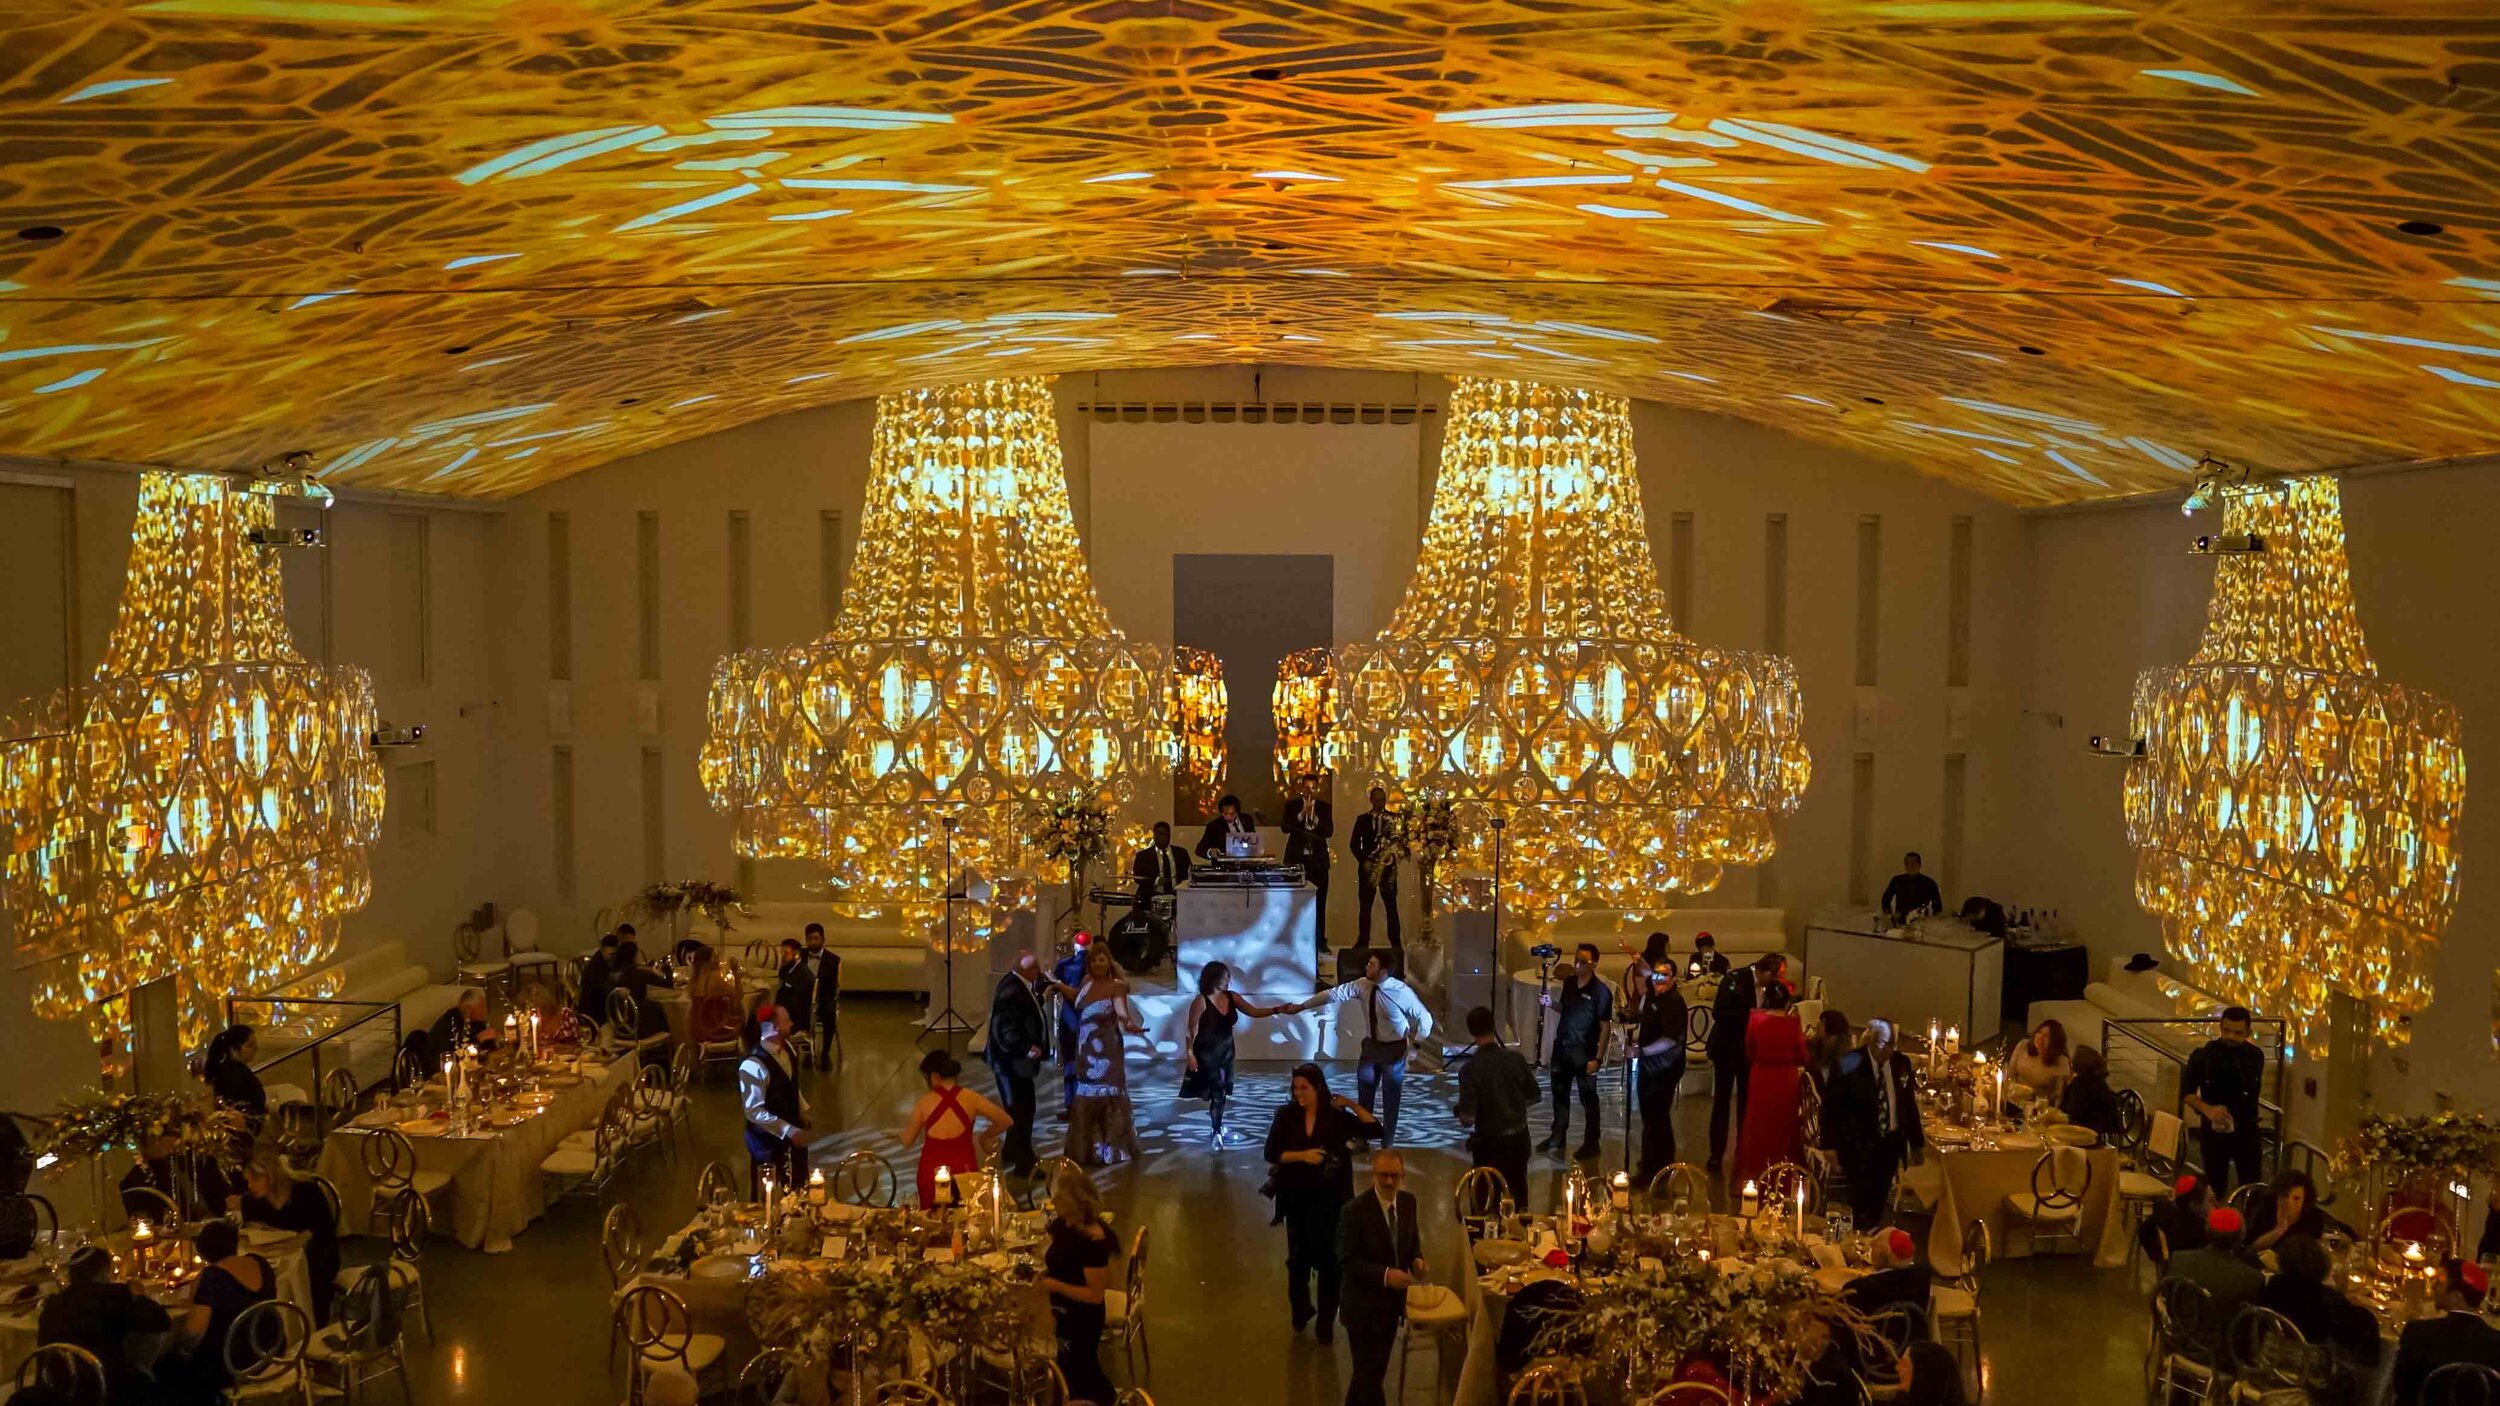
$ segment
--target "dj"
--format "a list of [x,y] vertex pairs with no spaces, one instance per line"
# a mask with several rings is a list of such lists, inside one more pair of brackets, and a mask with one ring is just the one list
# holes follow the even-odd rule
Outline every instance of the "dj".
[[1135,854],[1130,868],[1135,894],[1141,904],[1155,897],[1174,895],[1179,885],[1188,882],[1192,862],[1188,853],[1180,850],[1171,843],[1171,825],[1159,820],[1152,828],[1153,843]]
[[1207,823],[1195,853],[1202,858],[1215,858],[1227,854],[1228,841],[1237,838],[1247,839],[1250,850],[1255,850],[1257,830],[1255,818],[1244,814],[1238,796],[1228,794],[1220,798],[1217,817]]

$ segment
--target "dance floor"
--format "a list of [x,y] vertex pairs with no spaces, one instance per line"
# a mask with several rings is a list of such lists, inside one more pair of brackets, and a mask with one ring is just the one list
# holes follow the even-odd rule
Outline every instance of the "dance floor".
[[[1124,1237],[1140,1224],[1153,1231],[1150,1390],[1164,1406],[1235,1402],[1267,1406],[1323,1406],[1342,1397],[1345,1351],[1291,1332],[1283,1288],[1283,1230],[1269,1226],[1270,1204],[1256,1191],[1266,1172],[1256,1142],[1285,1094],[1285,1066],[1245,1066],[1238,1077],[1233,1124],[1244,1143],[1219,1153],[1208,1147],[1204,1105],[1175,1098],[1178,1066],[1140,1066],[1134,1090],[1144,1158],[1099,1176]],[[499,1255],[468,1251],[439,1236],[429,1247],[425,1269],[439,1340],[410,1335],[417,1400],[607,1406],[622,1398],[622,1378],[605,1372],[607,1289],[598,1261],[597,1212],[588,1201],[566,1201]],[[1989,1400],[2021,1406],[2098,1406],[2140,1396],[2144,1300],[2125,1271],[2097,1271],[2075,1258],[2002,1263],[1989,1271],[1982,1292]],[[826,1160],[860,1146],[885,1151],[908,1181],[908,1164],[894,1139],[918,1090],[912,1005],[862,997],[846,1003],[843,1059],[833,1073],[807,1076],[816,1125],[829,1131]],[[673,1162],[655,1159],[618,1183],[651,1235],[682,1223],[692,1211],[694,1173],[708,1159],[743,1167],[736,1100],[728,1067],[715,1066],[699,1082],[692,1134]],[[1409,1077],[1400,1131],[1423,1203],[1445,1217],[1433,1246],[1438,1273],[1459,1242],[1442,1209],[1466,1158],[1454,1117],[1455,1073]],[[1707,1095],[1686,1098],[1678,1118],[1680,1145],[1699,1162],[1707,1127]],[[1621,1165],[1620,1083],[1605,1091],[1608,1169]],[[1041,1148],[1056,1151],[1056,1084],[1044,1085]],[[1352,1094],[1351,1066],[1331,1070],[1332,1087]],[[967,1080],[987,1089],[986,1068],[967,1058]],[[1561,1163],[1540,1156],[1538,1177],[1559,1174]],[[1551,1193],[1540,1179],[1538,1205]]]

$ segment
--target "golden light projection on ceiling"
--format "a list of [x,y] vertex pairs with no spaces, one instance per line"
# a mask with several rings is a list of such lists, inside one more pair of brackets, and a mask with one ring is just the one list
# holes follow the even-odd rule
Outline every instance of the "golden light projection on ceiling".
[[[1099,602],[1073,521],[1049,388],[1043,379],[1014,377],[880,397],[864,519],[840,614],[825,635],[804,646],[748,650],[714,667],[700,774],[714,808],[732,815],[737,852],[755,858],[801,858],[825,867],[840,900],[929,903],[969,872],[995,879],[1026,873],[1023,838],[1032,806],[1104,798],[1116,806],[1168,774],[1174,746],[1165,651],[1124,638]],[[1002,907],[1029,902],[1028,883],[1001,899]]]
[[1796,671],[1785,657],[1701,646],[1675,633],[1643,520],[1628,403],[1617,396],[1523,382],[1469,380],[1454,387],[1430,521],[1414,575],[1389,625],[1375,640],[1337,650],[1337,762],[1355,783],[1460,803],[1458,866],[1481,873],[1495,868],[1489,819],[1507,820],[1502,907],[1546,920],[1583,908],[1646,910],[1716,885],[1724,866],[1762,863],[1775,849],[1773,822],[1794,812],[1810,775]]
[[2203,453],[2292,470],[2500,448],[2500,152],[2487,128],[2500,9],[2412,0],[2342,7],[1878,1],[1677,5],[1638,0],[1349,7],[1316,0],[1216,0],[1187,6],[744,3],[728,0],[427,4],[382,0],[25,0],[0,23],[0,421],[0,451],[227,468],[310,447],[334,482],[498,497],[633,452],[831,399],[996,374],[1253,360],[1550,378],[1763,421],[2032,504],[2179,486]]
[[0,724],[0,889],[23,959],[34,966],[34,1006],[46,1018],[88,1017],[103,1036],[115,1022],[96,1004],[170,975],[176,979],[186,1049],[223,1024],[224,996],[272,990],[329,957],[343,916],[363,906],[371,888],[366,852],[377,836],[385,798],[381,768],[368,745],[376,717],[370,678],[361,668],[309,664],[296,653],[285,621],[276,555],[247,536],[275,525],[270,499],[210,475],[144,475],[119,620],[92,682]]
[[2286,1021],[2308,1053],[2324,1054],[2330,995],[2347,993],[2372,1010],[2382,1037],[2405,1039],[2403,1019],[2430,1003],[2437,942],[2454,911],[2465,768],[2460,717],[2445,699],[2379,678],[2355,613],[2336,481],[2322,476],[2224,490],[2225,535],[2254,535],[2259,550],[2222,555],[2202,644],[2188,663],[2138,675],[2132,717],[2145,754],[2130,764],[2124,802],[2130,842],[2138,848],[2137,901],[2162,920],[2167,943],[2206,988]]

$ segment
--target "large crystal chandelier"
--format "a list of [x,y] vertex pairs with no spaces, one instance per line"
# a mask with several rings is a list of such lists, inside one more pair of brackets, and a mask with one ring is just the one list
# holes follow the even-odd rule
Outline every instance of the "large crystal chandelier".
[[377,836],[385,798],[381,768],[369,745],[376,721],[371,681],[362,669],[306,663],[291,644],[275,552],[252,543],[249,534],[275,528],[271,501],[214,475],[143,474],[120,617],[91,683],[38,702],[0,731],[0,883],[21,956],[34,965],[34,1008],[46,1018],[86,1017],[101,1041],[126,1027],[128,991],[171,975],[177,983],[181,1040],[191,1048],[222,1022],[223,997],[275,989],[333,954],[342,917],[365,904],[371,885],[366,852]]
[[[1654,909],[1673,895],[1710,889],[1726,865],[1760,863],[1774,851],[1773,821],[1794,811],[1809,776],[1796,677],[1788,659],[1700,646],[1674,633],[1642,518],[1627,402],[1620,397],[1521,382],[1466,380],[1454,387],[1434,505],[1417,569],[1389,627],[1374,641],[1339,650],[1337,759],[1354,774],[1411,795],[1459,803],[1459,869],[1492,869],[1492,818],[1504,819],[1502,906],[1544,920],[1581,908]],[[1483,896],[1462,884],[1462,905]]]
[[2340,991],[2368,1005],[2382,1037],[2404,1039],[2403,1019],[2428,1004],[2436,943],[2454,908],[2465,769],[2458,713],[2442,698],[2379,679],[2354,612],[2337,484],[2322,476],[2224,489],[2225,537],[2253,536],[2255,549],[2222,554],[2203,640],[2190,662],[2138,675],[2131,719],[2144,753],[2130,765],[2125,792],[2126,829],[2138,852],[2138,902],[2161,919],[2169,948],[2203,987],[2289,1023],[2306,1051],[2323,1053],[2329,995]]
[[957,893],[971,874],[998,885],[999,907],[1031,901],[1025,837],[1033,807],[1071,801],[1117,806],[1165,776],[1171,753],[1164,651],[1122,637],[1098,600],[1072,519],[1047,381],[1020,377],[909,391],[879,397],[862,534],[839,617],[823,637],[800,647],[752,650],[721,660],[713,675],[701,776],[714,806],[734,816],[737,852],[757,858],[805,858],[827,868],[835,897],[850,902],[900,902],[913,925],[929,931],[951,867]]

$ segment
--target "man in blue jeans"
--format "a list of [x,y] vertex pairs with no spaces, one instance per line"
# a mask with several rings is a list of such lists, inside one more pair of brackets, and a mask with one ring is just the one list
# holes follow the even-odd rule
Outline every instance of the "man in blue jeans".
[[1543,1148],[1561,1156],[1568,1144],[1571,1094],[1576,1087],[1587,1120],[1584,1139],[1571,1155],[1578,1160],[1594,1159],[1600,1152],[1600,1105],[1595,1076],[1602,1059],[1605,1031],[1612,1018],[1612,989],[1597,971],[1598,949],[1584,942],[1576,947],[1574,967],[1558,992],[1541,998],[1555,1009],[1554,1033],[1549,1072],[1553,1104],[1552,1131]]
[[1366,1111],[1376,1113],[1384,1127],[1384,1146],[1393,1145],[1406,1065],[1412,1042],[1432,1034],[1432,1017],[1415,992],[1394,973],[1391,954],[1375,951],[1367,954],[1364,977],[1308,999],[1292,1009],[1299,1011],[1360,1001],[1362,1035],[1357,1074],[1359,1100]]
[[[1078,1021],[1074,1002],[1062,996],[1056,1002],[1058,1009],[1058,1062],[1062,1071],[1062,1122],[1070,1116],[1077,1081],[1076,1072]],[[1054,964],[1051,975],[1057,982],[1072,989],[1082,989],[1084,966],[1091,935],[1081,930],[1075,933],[1071,950]]]

